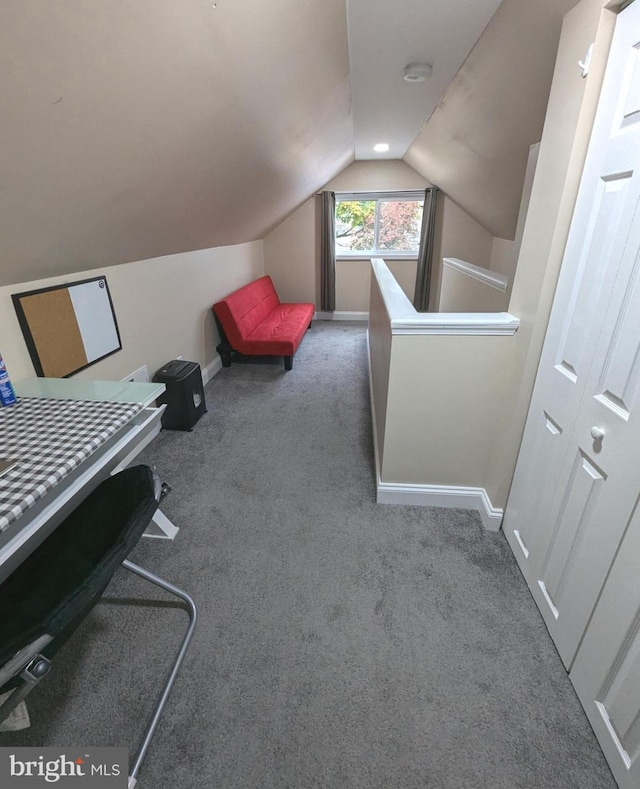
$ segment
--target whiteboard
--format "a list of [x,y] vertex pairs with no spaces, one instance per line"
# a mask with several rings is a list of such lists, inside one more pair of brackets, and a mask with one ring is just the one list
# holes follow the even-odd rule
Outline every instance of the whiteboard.
[[104,275],[90,279],[12,295],[14,306],[37,375],[41,377],[68,377],[116,352],[122,348],[116,317],[107,282]]

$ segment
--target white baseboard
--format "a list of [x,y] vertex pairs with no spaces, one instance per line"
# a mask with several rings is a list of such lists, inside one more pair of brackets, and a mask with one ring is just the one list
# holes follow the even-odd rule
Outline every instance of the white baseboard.
[[321,320],[368,321],[369,316],[369,312],[343,311],[336,311],[332,312],[322,311],[316,311],[314,318],[316,320]]
[[222,360],[218,355],[216,358],[202,369],[202,375],[203,385],[206,385],[222,368]]
[[401,483],[385,483],[378,479],[377,484],[377,502],[384,504],[394,504],[469,509],[478,511],[485,528],[490,531],[499,531],[503,517],[503,510],[493,506],[484,488],[452,486],[409,484]]
[[380,477],[379,449],[371,373],[371,363],[368,331],[367,333],[367,346],[369,357],[369,386],[372,421],[376,479],[377,503],[469,509],[478,511],[486,529],[490,531],[498,531],[501,526],[504,513],[502,509],[494,508],[484,488],[401,483],[384,483]]

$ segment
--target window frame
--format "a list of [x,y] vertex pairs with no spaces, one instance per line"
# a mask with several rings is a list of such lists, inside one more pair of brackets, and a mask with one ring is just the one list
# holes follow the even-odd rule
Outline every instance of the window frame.
[[[379,223],[379,204],[385,202],[421,202],[424,210],[425,189],[413,190],[391,191],[341,192],[335,192],[336,209],[339,202],[359,201],[375,201],[376,205],[374,219],[374,243],[378,243]],[[336,243],[336,260],[368,260],[374,257],[380,257],[386,259],[405,260],[414,261],[418,259],[419,247],[413,250],[390,250],[386,249],[360,250],[349,252],[337,252],[337,238]]]

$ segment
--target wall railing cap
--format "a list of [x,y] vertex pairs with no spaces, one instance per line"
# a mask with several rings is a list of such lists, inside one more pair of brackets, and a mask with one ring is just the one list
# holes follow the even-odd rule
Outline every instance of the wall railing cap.
[[372,271],[378,285],[390,322],[392,335],[457,335],[476,336],[491,335],[498,336],[515,334],[520,324],[519,318],[507,312],[493,313],[424,313],[416,311],[382,258],[372,258]]
[[465,261],[455,258],[449,257],[443,259],[443,264],[460,272],[486,285],[502,292],[506,292],[508,283],[508,279],[505,275]]

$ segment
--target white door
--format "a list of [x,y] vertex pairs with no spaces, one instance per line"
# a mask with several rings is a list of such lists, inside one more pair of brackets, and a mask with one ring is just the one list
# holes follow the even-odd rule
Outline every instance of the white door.
[[570,668],[640,491],[640,390],[640,172],[640,1],[620,13],[564,259],[504,524],[505,532],[566,667]]
[[636,507],[628,524],[627,532],[577,655],[570,676],[615,777],[621,789],[638,789],[640,783],[640,509]]

